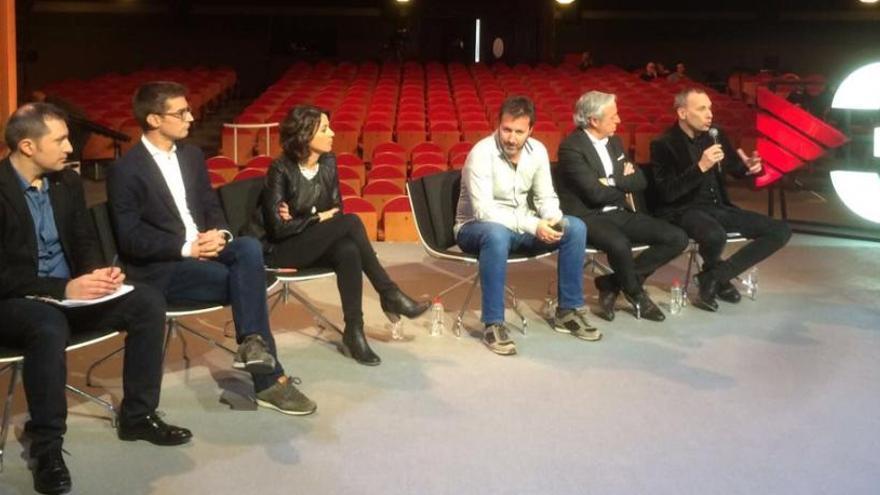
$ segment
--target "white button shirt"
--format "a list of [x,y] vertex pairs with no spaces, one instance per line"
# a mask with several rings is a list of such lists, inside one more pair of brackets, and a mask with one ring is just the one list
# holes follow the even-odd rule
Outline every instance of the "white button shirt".
[[157,165],[172,196],[175,205],[184,224],[186,241],[181,249],[181,256],[186,257],[191,257],[191,246],[198,236],[198,228],[189,209],[186,199],[186,192],[176,151],[176,145],[172,146],[171,151],[165,152],[154,145],[143,135],[141,140]]
[[[598,155],[603,166],[607,180],[608,186],[615,186],[615,180],[613,176],[613,163],[609,152],[607,146],[609,138],[597,139],[588,131],[584,131],[588,136]],[[608,211],[617,210],[617,206],[607,206],[603,208],[603,212]]]
[[[528,138],[515,169],[507,160],[494,134],[477,142],[469,153],[462,171],[461,192],[459,199],[454,230],[456,235],[463,224],[473,221],[489,221],[499,223],[515,232],[535,235],[538,223],[542,218],[554,222],[562,217],[558,198],[552,184],[548,155],[545,146],[534,138]],[[527,197],[531,194],[537,212],[530,208]]]

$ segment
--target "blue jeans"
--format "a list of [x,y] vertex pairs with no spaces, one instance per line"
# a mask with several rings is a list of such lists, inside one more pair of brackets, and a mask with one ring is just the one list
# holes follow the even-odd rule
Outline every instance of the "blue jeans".
[[587,232],[585,224],[577,217],[565,216],[568,225],[560,242],[556,244],[545,244],[530,234],[518,234],[500,224],[492,222],[474,221],[461,226],[457,236],[457,243],[464,252],[479,255],[479,272],[482,295],[482,322],[487,325],[504,322],[504,290],[506,279],[507,260],[510,253],[535,255],[559,248],[559,257],[557,269],[559,309],[569,309],[578,308],[584,305],[583,286],[583,270]]
[[277,358],[276,346],[270,328],[266,295],[266,279],[261,243],[252,237],[238,237],[226,246],[215,260],[208,261],[189,259],[177,262],[164,294],[169,303],[184,302],[198,302],[230,304],[236,331],[236,339],[239,344],[250,334],[259,334],[267,345],[269,351],[276,359],[276,369],[272,374],[252,375],[256,393],[271,386],[284,372]]

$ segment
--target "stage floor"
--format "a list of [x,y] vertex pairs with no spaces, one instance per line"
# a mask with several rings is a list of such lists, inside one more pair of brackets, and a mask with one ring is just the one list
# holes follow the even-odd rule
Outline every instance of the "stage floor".
[[[249,400],[250,377],[231,369],[230,355],[189,338],[192,365],[185,370],[178,342],[173,342],[167,358],[161,408],[170,422],[190,427],[196,436],[190,445],[173,449],[119,441],[99,409],[72,396],[65,447],[76,494],[469,494],[524,493],[547,494],[875,494],[880,484],[880,396],[878,389],[880,338],[880,244],[797,235],[783,251],[761,265],[758,297],[708,313],[692,307],[662,323],[638,321],[621,310],[613,324],[592,318],[606,336],[594,344],[553,332],[538,314],[554,274],[554,259],[511,266],[509,283],[516,288],[529,320],[528,336],[513,332],[520,355],[506,358],[489,353],[475,336],[452,337],[451,322],[464,297],[464,287],[446,297],[447,333],[441,337],[427,336],[428,317],[405,323],[411,341],[392,342],[374,290],[365,289],[365,317],[373,348],[384,359],[380,367],[368,368],[343,357],[333,344],[340,339],[332,330],[318,331],[312,318],[295,302],[277,309],[271,319],[287,373],[302,378],[301,389],[319,404],[316,415],[295,418],[259,409]],[[397,282],[412,295],[432,295],[468,273],[467,267],[428,259],[419,245],[380,243],[375,248]],[[3,495],[31,493],[31,476],[23,460],[21,436],[26,415],[23,395],[19,386],[0,490]],[[304,283],[299,287],[335,322],[342,323],[334,279]],[[118,339],[69,355],[70,382],[81,385],[87,364],[122,341]],[[684,276],[684,256],[649,280],[651,296],[664,303],[671,279]],[[120,360],[116,358],[97,372],[98,392],[120,399]],[[223,312],[186,320],[218,336],[229,313]],[[477,295],[465,321],[471,330],[479,329]],[[596,302],[589,274],[586,283],[590,305]]]

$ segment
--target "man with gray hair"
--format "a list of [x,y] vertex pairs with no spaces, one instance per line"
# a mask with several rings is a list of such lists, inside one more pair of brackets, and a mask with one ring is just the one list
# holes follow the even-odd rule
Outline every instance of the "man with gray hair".
[[[560,144],[557,171],[557,189],[563,212],[580,218],[587,224],[590,245],[607,253],[613,273],[597,277],[594,282],[599,292],[599,316],[610,321],[614,319],[616,298],[621,292],[634,309],[636,316],[660,322],[666,317],[644,290],[643,283],[655,270],[680,254],[687,247],[688,239],[682,230],[636,209],[632,194],[643,191],[647,183],[642,171],[628,160],[620,138],[614,135],[620,121],[615,95],[594,91],[581,95],[575,106],[574,121],[577,128]],[[633,243],[651,246],[634,258],[631,250]]]
[[[734,150],[725,133],[713,125],[712,103],[706,92],[697,88],[689,88],[676,95],[673,106],[678,120],[663,134],[651,143],[651,162],[657,191],[658,215],[679,226],[698,243],[700,254],[704,261],[701,272],[696,276],[699,286],[699,296],[692,304],[707,311],[718,311],[716,296],[726,302],[735,303],[742,298],[730,280],[745,270],[771,255],[785,245],[790,238],[791,232],[786,222],[735,207],[730,200],[725,187],[725,172],[740,178],[762,173],[762,160],[756,150],[750,157],[741,149]],[[728,232],[737,232],[753,241],[722,262],[721,256],[726,244]]]

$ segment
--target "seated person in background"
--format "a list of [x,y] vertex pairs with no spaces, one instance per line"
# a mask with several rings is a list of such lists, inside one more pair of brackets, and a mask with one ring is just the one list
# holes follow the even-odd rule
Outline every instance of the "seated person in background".
[[0,163],[0,321],[0,345],[23,349],[23,381],[30,419],[24,429],[29,438],[35,491],[47,494],[67,493],[71,488],[71,478],[62,456],[63,436],[66,430],[67,407],[65,389],[67,375],[65,350],[71,333],[123,329],[126,333],[123,373],[123,399],[119,410],[118,437],[123,440],[145,440],[158,445],[176,445],[188,442],[193,435],[186,429],[166,424],[157,414],[162,376],[165,301],[157,291],[147,286],[138,286],[129,293],[101,303],[70,309],[38,298],[93,300],[116,292],[126,278],[119,268],[105,266],[84,199],[84,193],[79,175],[63,166],[71,150],[64,112],[50,104],[37,103],[21,106],[8,120],[4,137],[12,153]]
[[686,67],[684,63],[678,62],[675,67],[675,71],[667,76],[667,81],[675,83],[688,79],[686,72]]
[[294,386],[295,379],[288,378],[278,361],[274,339],[270,331],[263,256],[259,241],[248,237],[232,238],[215,192],[210,185],[202,152],[193,145],[175,143],[186,137],[194,119],[185,97],[186,89],[181,85],[171,82],[151,82],[140,87],[134,95],[134,114],[143,129],[142,139],[109,169],[107,189],[119,247],[133,279],[152,285],[161,291],[169,303],[193,303],[230,304],[239,348],[232,366],[252,373],[257,405],[292,415],[305,415],[315,411],[316,405]]
[[659,76],[658,77],[657,67],[654,62],[648,62],[645,67],[645,72],[641,73],[640,78],[645,81],[652,81],[656,80]]
[[378,365],[382,361],[370,348],[364,334],[363,304],[363,273],[379,294],[381,308],[394,323],[402,316],[414,318],[424,313],[431,304],[427,301],[417,302],[401,291],[380,264],[358,215],[342,213],[335,155],[331,152],[334,134],[330,127],[327,115],[314,106],[302,105],[294,108],[287,115],[280,128],[283,155],[272,164],[268,171],[260,209],[250,227],[257,237],[263,238],[267,262],[274,267],[306,268],[314,266],[328,266],[334,270],[341,299],[345,323],[342,351],[348,356],[365,365]]
[[[642,171],[628,160],[619,137],[613,135],[620,121],[615,95],[594,91],[581,95],[575,106],[574,122],[577,127],[560,145],[557,169],[557,190],[564,213],[581,218],[587,226],[590,245],[607,253],[613,273],[596,277],[594,282],[599,292],[599,316],[610,321],[614,319],[614,305],[620,291],[635,309],[637,316],[656,321],[664,320],[665,316],[649,297],[643,286],[644,281],[657,269],[676,257],[687,247],[688,237],[682,230],[666,222],[635,210],[632,193],[643,191],[647,184]],[[651,246],[634,259],[631,250],[633,243]]]
[[[761,159],[756,150],[750,157],[741,149],[734,150],[724,132],[712,127],[713,121],[710,98],[703,90],[692,88],[676,94],[674,101],[677,122],[651,144],[651,166],[657,189],[657,215],[684,229],[687,234],[698,243],[703,262],[702,271],[696,276],[699,286],[699,296],[692,304],[707,311],[718,311],[716,297],[731,303],[739,302],[741,296],[730,280],[774,253],[787,243],[792,233],[785,222],[736,207],[730,202],[725,185],[725,173],[740,177],[760,174],[762,170]],[[725,260],[720,259],[727,241],[727,232],[737,232],[745,237],[754,240]]]
[[[479,141],[470,151],[462,172],[461,188],[454,229],[457,242],[464,252],[478,255],[484,329],[483,342],[492,351],[501,355],[516,354],[516,346],[509,336],[504,321],[504,302],[507,260],[511,252],[538,254],[559,248],[557,272],[559,304],[553,323],[554,330],[593,342],[603,335],[586,320],[583,290],[583,266],[585,255],[586,229],[580,218],[563,216],[551,179],[548,154],[542,143],[530,137],[535,118],[534,104],[527,97],[517,96],[506,99],[499,112],[499,126],[495,133]],[[530,199],[538,212],[530,208]]]
[[656,65],[657,77],[665,79],[666,78],[670,75],[670,71],[664,66],[666,65],[660,62],[657,62]]
[[581,57],[581,59],[578,65],[579,70],[584,71],[588,69],[593,67],[595,64],[590,51],[583,51]]

